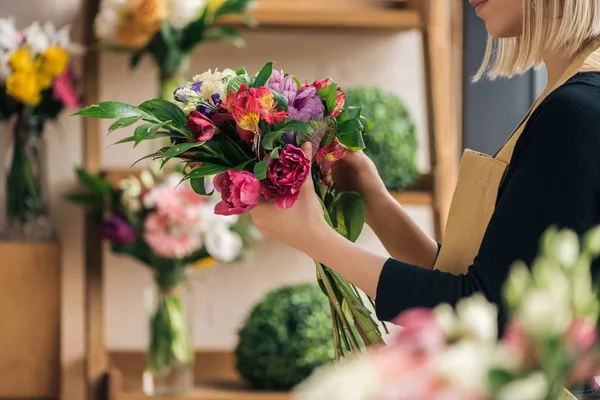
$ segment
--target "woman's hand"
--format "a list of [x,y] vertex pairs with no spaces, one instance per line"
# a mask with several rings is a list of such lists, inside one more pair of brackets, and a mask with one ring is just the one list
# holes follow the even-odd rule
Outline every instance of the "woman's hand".
[[335,163],[332,169],[332,173],[326,180],[332,179],[335,189],[342,191],[352,191],[357,192],[362,195],[368,203],[370,198],[374,196],[380,196],[387,192],[385,185],[379,175],[376,167],[372,160],[362,151],[348,151],[345,157]]
[[[274,238],[301,251],[306,252],[317,244],[319,235],[331,229],[325,220],[321,204],[314,189],[312,174],[309,174],[307,180],[301,187],[298,199],[290,209],[278,209],[271,200],[263,200],[252,209],[250,213],[254,223],[263,235]],[[301,147],[310,159],[312,155],[312,145],[308,142]]]

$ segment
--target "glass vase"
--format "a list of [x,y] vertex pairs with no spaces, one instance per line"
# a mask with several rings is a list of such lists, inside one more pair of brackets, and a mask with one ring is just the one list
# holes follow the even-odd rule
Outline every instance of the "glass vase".
[[51,241],[54,237],[54,231],[47,213],[46,201],[44,192],[46,175],[44,166],[45,148],[43,138],[44,125],[42,119],[28,113],[27,109],[23,108],[8,122],[6,132],[8,145],[4,156],[6,157],[4,177],[5,191],[5,209],[4,222],[0,234],[3,240],[24,241]]
[[164,396],[182,394],[193,389],[193,353],[191,325],[192,315],[191,308],[191,287],[185,280],[174,284],[170,283],[166,284],[157,278],[157,282],[147,289],[145,294],[146,306],[149,318],[148,335],[147,363],[143,378],[143,390],[146,395],[157,396]]

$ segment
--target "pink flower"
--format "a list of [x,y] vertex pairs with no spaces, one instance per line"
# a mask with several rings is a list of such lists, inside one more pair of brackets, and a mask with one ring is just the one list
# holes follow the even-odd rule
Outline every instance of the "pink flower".
[[342,108],[344,107],[345,103],[345,93],[341,92],[337,94],[336,99],[336,106],[329,112],[329,116],[335,117],[341,114]]
[[168,216],[158,212],[149,214],[144,224],[144,239],[156,255],[164,258],[173,259],[181,259],[192,254],[202,246],[201,235],[186,227],[178,226],[170,221]]
[[394,320],[394,324],[401,326],[403,328],[395,337],[393,342],[397,345],[404,345],[413,346],[427,352],[436,352],[442,350],[446,345],[446,338],[442,328],[435,318],[433,310],[425,308],[414,308],[403,312]]
[[506,346],[509,352],[521,362],[525,361],[527,354],[527,339],[521,323],[517,318],[512,318],[507,325],[505,329],[502,341]]
[[80,104],[79,97],[75,88],[75,81],[72,69],[69,67],[64,70],[64,72],[59,77],[54,80],[53,85],[53,96],[57,99],[62,102],[65,107],[72,108],[79,108]]
[[275,198],[275,206],[281,209],[286,209],[292,207],[298,198],[301,187],[308,178],[310,171],[310,160],[301,149],[288,143],[281,151],[279,158],[269,161],[267,169],[267,179],[263,181],[262,193],[267,199],[271,198]]
[[156,211],[167,217],[169,221],[173,223],[184,224],[192,222],[198,218],[197,212],[206,199],[197,194],[187,182],[180,182],[180,176],[175,174],[169,177],[169,182],[155,187],[144,195],[143,200],[145,207],[149,209],[156,209]]
[[586,319],[580,318],[574,321],[567,334],[567,340],[577,351],[584,351],[592,347],[596,342],[597,337],[596,326],[594,323]]
[[343,145],[335,138],[333,142],[329,145],[321,148],[317,151],[316,157],[316,161],[320,168],[322,175],[325,176],[329,173],[335,162],[343,158],[346,154],[347,150],[345,146]]
[[317,90],[321,90],[332,84],[334,82],[330,79],[325,79],[321,80],[318,80],[314,82],[312,86],[314,86]]
[[222,201],[216,204],[215,209],[215,214],[222,215],[229,215],[242,214],[251,210],[259,202],[261,188],[260,181],[255,178],[250,172],[244,171],[229,170],[217,175],[213,180],[214,189],[221,194]]
[[216,132],[216,128],[212,121],[204,115],[198,111],[194,109],[188,116],[188,121],[187,126],[196,137],[198,141],[205,141],[209,140],[213,137]]

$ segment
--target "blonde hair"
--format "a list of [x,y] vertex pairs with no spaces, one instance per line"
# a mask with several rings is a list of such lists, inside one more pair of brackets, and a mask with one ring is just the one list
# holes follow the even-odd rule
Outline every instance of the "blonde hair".
[[523,0],[523,23],[520,37],[497,39],[490,36],[485,56],[482,65],[474,78],[475,82],[485,76],[493,80],[499,77],[511,77],[517,74],[522,74],[533,67],[537,68],[542,65],[542,50],[549,50],[559,55],[572,56],[582,49],[588,41],[600,36],[600,0]]

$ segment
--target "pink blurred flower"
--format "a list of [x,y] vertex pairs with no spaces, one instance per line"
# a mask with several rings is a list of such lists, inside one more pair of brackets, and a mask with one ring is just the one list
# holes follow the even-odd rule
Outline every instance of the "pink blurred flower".
[[588,319],[578,318],[573,323],[567,333],[567,342],[579,351],[585,351],[592,347],[596,342],[597,337],[596,324],[589,320]]
[[155,187],[144,195],[143,201],[146,208],[153,209],[165,216],[173,223],[190,223],[194,221],[198,218],[197,212],[206,199],[196,193],[186,181],[179,184],[180,179],[179,175],[174,175],[169,178],[170,182]]
[[214,189],[221,194],[222,201],[216,204],[215,209],[215,214],[222,215],[229,215],[242,214],[251,210],[258,202],[260,198],[261,185],[254,175],[246,171],[229,170],[217,175],[213,180]]
[[187,117],[188,121],[187,126],[197,139],[199,141],[205,141],[209,140],[213,137],[216,132],[216,127],[211,120],[197,110],[193,110]]
[[271,198],[275,198],[275,206],[281,209],[286,209],[292,207],[298,198],[301,187],[308,178],[310,171],[310,160],[301,149],[293,145],[287,144],[281,151],[278,159],[270,160],[267,169],[267,179],[263,181],[262,193],[267,199]]
[[171,222],[168,216],[159,212],[149,214],[144,223],[144,238],[155,254],[161,257],[171,259],[181,259],[192,254],[199,249],[202,245],[201,235],[194,231],[182,226],[179,227]]
[[427,352],[436,352],[440,351],[446,347],[446,338],[443,330],[441,326],[437,321],[433,310],[425,308],[414,308],[403,312],[394,320],[394,324],[401,326],[403,329],[394,336],[394,345],[406,345],[414,347]]
[[65,107],[72,108],[80,108],[80,102],[79,97],[75,88],[75,81],[73,72],[71,68],[67,67],[61,75],[54,80],[53,85],[53,96],[57,99],[62,102]]
[[521,323],[518,318],[512,318],[507,325],[502,338],[502,342],[506,347],[510,354],[520,363],[524,362],[527,357],[527,339]]

